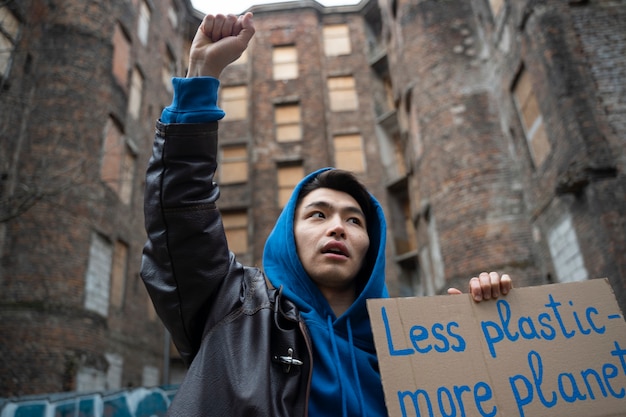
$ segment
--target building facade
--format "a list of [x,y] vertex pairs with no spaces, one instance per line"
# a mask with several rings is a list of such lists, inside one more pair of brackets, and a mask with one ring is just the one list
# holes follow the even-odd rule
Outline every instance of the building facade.
[[0,2],[0,301],[0,396],[66,391],[86,391],[161,384],[163,377],[164,329],[155,314],[139,276],[140,258],[145,236],[142,213],[144,174],[154,132],[154,123],[163,107],[171,101],[171,76],[184,74],[189,42],[200,21],[189,1],[173,0],[160,1],[142,0],[72,1],[12,0]]
[[[392,296],[442,294],[449,286],[466,287],[468,278],[486,269],[511,273],[518,286],[608,277],[623,310],[626,306],[626,194],[624,176],[626,132],[624,94],[626,31],[622,28],[626,7],[620,1],[365,0],[354,6],[324,7],[312,0],[252,6],[257,32],[247,52],[222,73],[219,104],[228,114],[220,123],[220,205],[230,246],[243,263],[261,266],[264,241],[294,185],[307,173],[329,165],[353,171],[382,203],[387,219],[387,281]],[[144,236],[142,210],[143,175],[150,152],[154,122],[170,99],[169,77],[184,74],[187,48],[202,16],[186,1],[127,0],[43,2],[14,0],[0,6],[0,40],[12,54],[1,55],[0,117],[3,209],[0,225],[0,374],[9,376],[0,396],[180,382],[184,371],[150,304],[138,274]]]

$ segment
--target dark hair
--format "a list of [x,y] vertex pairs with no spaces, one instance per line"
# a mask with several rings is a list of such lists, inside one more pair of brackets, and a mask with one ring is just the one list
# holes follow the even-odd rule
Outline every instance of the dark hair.
[[[380,225],[370,194],[362,183],[351,172],[339,169],[331,169],[320,173],[308,182],[302,186],[296,202],[296,207],[300,204],[301,200],[308,194],[313,191],[320,188],[327,188],[346,193],[354,198],[361,208],[365,216],[367,227],[367,232],[370,239],[370,243],[361,269],[356,278],[357,292],[361,292],[367,282],[377,258],[378,244],[380,237],[380,233],[379,229]],[[377,242],[374,245],[372,241]]]
[[332,169],[321,172],[311,180],[302,186],[295,205],[299,205],[302,199],[311,192],[320,188],[327,188],[346,193],[355,199],[361,208],[365,216],[368,227],[371,223],[374,208],[369,193],[365,187],[356,177],[352,172],[339,169]]

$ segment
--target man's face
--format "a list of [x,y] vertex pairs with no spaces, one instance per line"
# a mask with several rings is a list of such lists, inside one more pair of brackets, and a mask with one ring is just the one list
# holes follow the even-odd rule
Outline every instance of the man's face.
[[308,274],[322,292],[331,291],[345,291],[353,286],[355,277],[360,269],[369,246],[369,240],[364,213],[354,198],[346,193],[327,188],[318,188],[305,196],[300,202],[296,210],[294,221],[294,233],[297,251],[302,265]]

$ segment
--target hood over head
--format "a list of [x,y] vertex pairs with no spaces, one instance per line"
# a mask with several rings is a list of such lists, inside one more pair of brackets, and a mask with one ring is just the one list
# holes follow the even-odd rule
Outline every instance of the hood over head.
[[386,224],[382,207],[370,193],[371,210],[365,210],[368,234],[370,242],[363,266],[357,276],[357,292],[355,301],[341,316],[336,317],[328,302],[304,269],[297,253],[294,232],[294,218],[299,195],[303,187],[321,173],[334,168],[323,168],[308,175],[296,186],[287,204],[284,208],[266,242],[263,257],[263,268],[269,281],[277,288],[282,287],[282,294],[296,304],[307,326],[313,343],[314,359],[313,379],[310,406],[312,415],[336,415],[338,409],[343,407],[345,415],[383,415],[375,413],[382,411],[386,416],[382,389],[366,302],[367,298],[383,298],[388,296],[385,280],[385,256]]

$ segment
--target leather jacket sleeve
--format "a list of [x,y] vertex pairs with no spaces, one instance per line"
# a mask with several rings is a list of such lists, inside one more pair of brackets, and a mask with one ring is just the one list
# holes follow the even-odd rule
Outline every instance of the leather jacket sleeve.
[[163,124],[158,121],[152,155],[147,170],[144,207],[145,223],[148,239],[145,245],[142,258],[141,275],[153,301],[158,314],[168,329],[184,361],[189,364],[199,349],[205,323],[211,307],[211,299],[216,296],[220,285],[233,267],[234,257],[230,256],[220,215],[216,207],[219,189],[213,181],[216,168],[217,138],[217,123],[197,124]]

